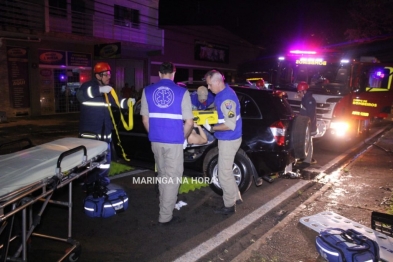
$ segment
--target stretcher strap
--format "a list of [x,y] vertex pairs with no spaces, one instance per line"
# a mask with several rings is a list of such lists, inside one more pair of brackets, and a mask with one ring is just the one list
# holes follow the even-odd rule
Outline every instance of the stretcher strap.
[[[129,115],[128,124],[125,122],[124,117],[121,110],[120,103],[119,103],[117,95],[114,89],[111,90],[111,95],[112,95],[114,99],[116,104],[119,108],[121,120],[125,129],[128,131],[132,129],[133,127],[133,104],[131,100],[130,101],[128,105],[129,111]],[[108,104],[108,108],[116,133],[118,140],[118,145],[121,149],[123,157],[126,161],[131,161],[127,157],[121,144],[121,142],[116,123],[115,122],[109,101],[108,96],[106,93],[104,93],[106,102]]]

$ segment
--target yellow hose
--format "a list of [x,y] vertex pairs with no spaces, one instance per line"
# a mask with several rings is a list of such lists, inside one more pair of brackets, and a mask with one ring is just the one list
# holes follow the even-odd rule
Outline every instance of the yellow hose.
[[[122,113],[118,97],[114,89],[111,90],[111,95],[112,95],[114,99],[116,104],[119,108],[121,120],[125,129],[129,131],[133,129],[133,104],[131,100],[132,99],[129,99],[130,101],[128,105],[129,109],[129,114],[128,123],[125,122],[124,117]],[[121,142],[118,131],[117,126],[115,122],[107,94],[105,92],[105,99],[108,106],[108,110],[109,110],[112,121],[113,124],[115,129],[118,140],[118,145],[121,149],[122,150],[123,158],[127,161],[131,161],[127,157],[121,144]]]

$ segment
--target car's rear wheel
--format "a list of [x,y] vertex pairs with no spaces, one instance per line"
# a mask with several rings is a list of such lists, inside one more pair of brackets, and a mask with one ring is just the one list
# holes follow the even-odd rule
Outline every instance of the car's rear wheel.
[[310,133],[310,121],[309,117],[300,115],[299,115],[295,117],[294,121],[291,135],[291,139],[294,151],[294,154],[295,158],[299,159],[303,159],[307,157],[308,152],[310,145],[311,134]]
[[[251,168],[251,162],[243,150],[240,150],[236,153],[234,163],[232,169],[235,180],[239,188],[240,193],[242,194],[248,190],[252,182],[251,177],[252,173]],[[210,183],[209,185],[214,192],[222,196],[223,192],[218,178],[218,154],[216,154],[208,161],[207,168],[207,175],[210,179]]]

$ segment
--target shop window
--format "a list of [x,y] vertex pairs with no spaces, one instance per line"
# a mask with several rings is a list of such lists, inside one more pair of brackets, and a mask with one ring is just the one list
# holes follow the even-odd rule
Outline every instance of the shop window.
[[117,25],[128,27],[139,28],[140,22],[140,15],[139,10],[134,9],[125,7],[118,5],[114,5],[114,18],[115,16],[114,24]]
[[49,11],[50,15],[59,17],[63,17],[66,18],[67,16],[67,0],[49,0]]
[[54,69],[54,75],[55,103],[56,113],[61,113],[76,112],[80,110],[80,105],[78,100],[76,94],[81,84],[80,81],[80,74],[79,70],[74,70],[68,69],[70,70],[60,69]]

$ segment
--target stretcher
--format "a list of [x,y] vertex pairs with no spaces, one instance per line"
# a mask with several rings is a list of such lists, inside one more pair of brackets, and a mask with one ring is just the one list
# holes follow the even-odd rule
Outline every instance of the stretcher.
[[[27,243],[31,236],[35,236],[67,243],[72,245],[58,261],[62,261],[68,257],[70,261],[76,261],[80,254],[80,245],[78,241],[72,239],[71,235],[72,227],[72,182],[82,176],[88,173],[106,162],[106,157],[108,146],[106,142],[91,139],[73,138],[64,138],[6,155],[0,155],[0,235],[3,241],[0,245],[0,261],[27,261]],[[35,233],[34,230],[37,226],[48,203],[60,205],[68,207],[68,233],[67,238],[63,238]],[[54,191],[68,185],[68,202],[50,200]],[[12,228],[15,226],[16,216],[21,217],[20,234],[14,236]],[[14,252],[10,250],[11,243],[19,243]],[[33,203],[40,207],[32,210]]]

